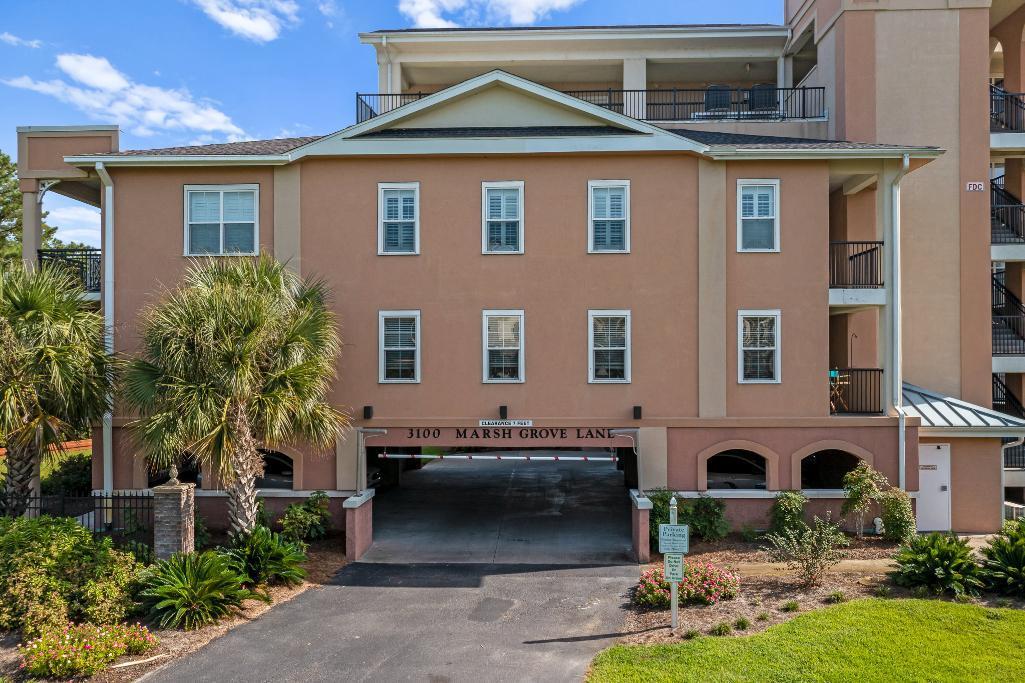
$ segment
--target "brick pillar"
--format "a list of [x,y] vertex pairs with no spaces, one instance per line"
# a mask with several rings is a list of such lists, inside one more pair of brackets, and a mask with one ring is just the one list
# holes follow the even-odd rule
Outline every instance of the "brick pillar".
[[644,494],[635,489],[630,491],[632,507],[632,547],[635,561],[641,564],[650,562],[650,533],[649,528],[652,503]]
[[153,487],[154,507],[154,549],[157,559],[166,559],[175,554],[193,552],[195,548],[194,541],[194,523],[195,513],[194,484],[169,484]]
[[373,541],[373,507],[372,500],[375,490],[369,488],[360,495],[348,498],[343,501],[343,506],[345,514],[345,549],[346,559],[351,562],[358,560],[369,548]]

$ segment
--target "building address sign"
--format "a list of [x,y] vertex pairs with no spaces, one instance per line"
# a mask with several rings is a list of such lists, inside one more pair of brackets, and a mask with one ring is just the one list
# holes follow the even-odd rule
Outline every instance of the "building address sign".
[[[615,438],[611,428],[601,427],[583,427],[571,428],[549,427],[482,427],[454,428],[454,437],[456,441],[487,441],[518,440],[562,441],[571,440],[598,440],[605,441]],[[423,440],[438,439],[443,436],[440,428],[421,427],[421,428],[405,428],[406,440]]]

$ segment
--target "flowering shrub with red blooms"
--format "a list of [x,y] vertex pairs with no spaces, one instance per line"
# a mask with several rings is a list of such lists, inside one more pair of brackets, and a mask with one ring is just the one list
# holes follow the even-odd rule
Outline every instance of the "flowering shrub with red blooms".
[[[734,599],[739,593],[739,579],[738,575],[709,563],[685,563],[684,580],[680,583],[678,599],[680,605],[693,604],[713,605],[720,601]],[[643,572],[634,594],[633,601],[637,605],[668,609],[671,603],[670,584],[665,580],[662,567],[656,567]]]
[[69,625],[63,629],[52,629],[18,647],[22,657],[22,667],[29,675],[47,678],[92,675],[101,671],[120,656],[142,654],[154,648],[158,641],[145,626],[137,625],[116,625],[100,626],[89,624]]

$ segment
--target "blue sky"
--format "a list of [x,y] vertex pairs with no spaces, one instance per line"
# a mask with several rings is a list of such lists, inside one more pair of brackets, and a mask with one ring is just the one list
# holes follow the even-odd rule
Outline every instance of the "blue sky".
[[[5,0],[0,27],[0,150],[16,155],[16,125],[120,124],[122,148],[145,148],[232,140],[325,134],[354,122],[354,93],[377,91],[373,48],[359,44],[356,33],[386,28],[491,25],[579,25],[669,23],[782,23],[782,0],[507,0],[104,0],[88,3],[77,0],[49,0],[45,3]],[[98,212],[81,204],[52,194],[44,204],[63,239],[98,244]]]

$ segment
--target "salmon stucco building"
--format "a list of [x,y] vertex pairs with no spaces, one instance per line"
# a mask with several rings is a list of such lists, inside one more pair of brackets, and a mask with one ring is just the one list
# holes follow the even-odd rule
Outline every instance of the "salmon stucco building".
[[[353,413],[356,426],[327,453],[297,446],[268,451],[262,495],[274,507],[326,489],[356,557],[373,542],[376,483],[401,483],[399,456],[505,449],[615,454],[623,475],[622,506],[633,517],[633,552],[647,557],[648,489],[668,487],[682,497],[722,497],[732,525],[764,527],[774,496],[786,489],[804,490],[812,513],[840,509],[842,475],[864,460],[913,496],[919,528],[991,533],[1025,504],[1023,378],[1025,374],[1025,171],[1025,63],[1022,58],[1025,3],[990,0],[785,0],[785,25],[693,25],[376,31],[359,36],[377,54],[379,93],[356,95],[355,123],[323,136],[144,150],[120,150],[116,126],[19,128],[18,170],[26,208],[25,259],[76,262],[106,315],[114,351],[130,355],[138,346],[138,312],[180,279],[192,257],[269,253],[331,287],[345,342],[330,402]],[[82,255],[39,251],[39,198],[49,190],[102,208],[102,249]],[[129,417],[116,410],[96,431],[93,481],[96,489],[146,489],[154,480],[124,427]],[[212,478],[200,474],[199,507],[214,520],[225,500]]]

